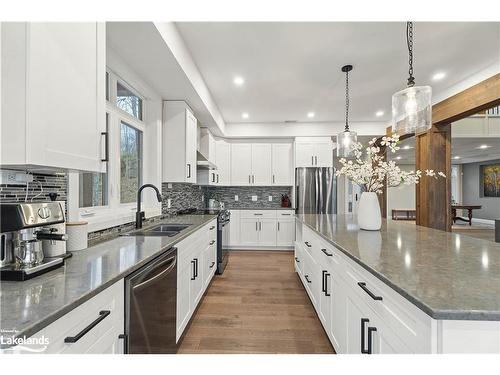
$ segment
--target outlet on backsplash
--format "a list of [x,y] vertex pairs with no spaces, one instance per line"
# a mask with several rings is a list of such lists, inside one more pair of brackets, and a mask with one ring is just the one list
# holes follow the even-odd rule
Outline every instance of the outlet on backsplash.
[[255,195],[252,195],[251,199],[253,200],[251,201],[257,201],[258,199],[259,198]]
[[235,195],[234,197],[234,201],[238,201],[239,199],[238,195]]
[[171,199],[167,199],[167,208],[171,208]]
[[270,194],[268,197],[268,201],[271,202],[273,201],[273,198]]

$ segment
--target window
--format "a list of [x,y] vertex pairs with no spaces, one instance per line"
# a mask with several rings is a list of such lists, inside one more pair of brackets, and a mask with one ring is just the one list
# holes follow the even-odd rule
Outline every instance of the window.
[[136,118],[142,121],[142,100],[139,96],[135,94],[121,83],[118,80],[116,86],[117,90],[116,103],[117,107],[121,109]]
[[[102,206],[108,205],[108,177],[107,173],[95,173],[81,172],[79,175],[79,208]],[[106,113],[106,132],[109,132],[109,113]]]
[[142,150],[142,132],[124,122],[121,122],[120,129],[120,203],[130,203],[136,201],[137,191],[141,184]]

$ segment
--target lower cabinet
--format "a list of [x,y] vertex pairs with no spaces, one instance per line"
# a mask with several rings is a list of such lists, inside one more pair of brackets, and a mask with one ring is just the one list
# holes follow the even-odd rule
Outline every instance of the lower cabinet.
[[216,219],[215,219],[176,245],[179,255],[177,285],[177,310],[176,339],[178,342],[182,335],[212,278],[213,278],[216,267]]
[[293,248],[293,244],[295,239],[295,219],[293,210],[231,210],[229,242],[229,247],[234,248],[263,248],[267,249],[282,248]]

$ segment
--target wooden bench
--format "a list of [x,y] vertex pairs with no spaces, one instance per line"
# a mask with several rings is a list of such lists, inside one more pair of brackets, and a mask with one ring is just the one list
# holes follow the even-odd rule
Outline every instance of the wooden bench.
[[416,210],[414,209],[392,209],[392,220],[407,220],[412,221],[416,220]]

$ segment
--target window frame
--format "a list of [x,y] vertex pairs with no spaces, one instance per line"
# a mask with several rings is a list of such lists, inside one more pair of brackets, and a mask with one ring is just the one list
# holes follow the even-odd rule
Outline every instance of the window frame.
[[[83,220],[89,222],[89,232],[103,229],[133,221],[135,217],[136,201],[128,203],[121,203],[120,194],[120,142],[120,128],[122,122],[131,127],[141,132],[142,144],[141,143],[140,178],[141,184],[145,179],[145,169],[144,162],[146,157],[144,144],[146,137],[146,122],[148,107],[148,103],[142,95],[121,77],[114,73],[111,69],[106,68],[106,80],[108,81],[109,97],[106,101],[106,107],[105,111],[108,117],[109,157],[106,170],[107,178],[107,205],[101,206],[79,207],[79,172],[69,172],[68,196],[77,203],[73,213],[69,211],[69,220]],[[117,86],[117,81],[142,99],[142,121],[116,106]],[[161,214],[161,207],[145,207],[147,216]]]

